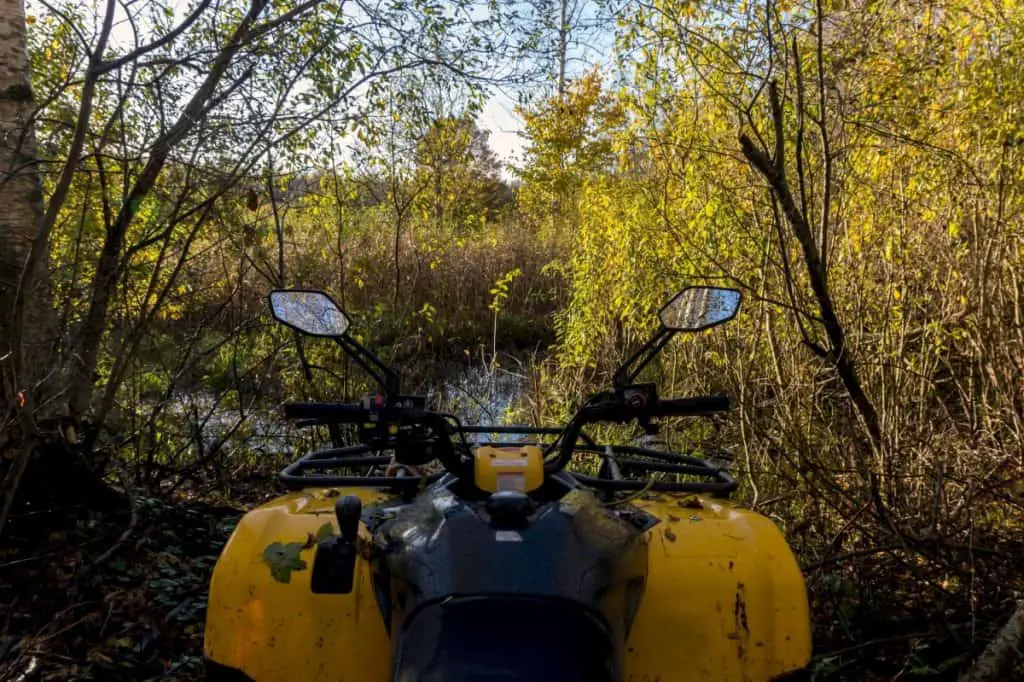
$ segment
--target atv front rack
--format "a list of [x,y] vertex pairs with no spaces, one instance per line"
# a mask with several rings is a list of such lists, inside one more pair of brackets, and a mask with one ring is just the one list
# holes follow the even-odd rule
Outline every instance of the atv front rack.
[[[574,451],[590,455],[600,462],[596,475],[577,471],[565,470],[582,485],[607,492],[634,491],[705,493],[725,499],[738,487],[736,481],[724,470],[701,458],[634,446],[599,444],[581,431]],[[407,475],[402,471],[395,475],[370,474],[373,469],[384,470],[395,460],[385,453],[390,448],[375,448],[365,443],[314,451],[289,464],[279,475],[280,483],[292,490],[313,487],[374,487],[400,492],[412,492],[443,477],[444,471],[423,476]],[[463,439],[469,435],[559,436],[563,429],[550,427],[479,425],[460,427],[455,435]],[[499,447],[517,447],[540,444],[535,440],[507,439],[478,440],[475,444]]]

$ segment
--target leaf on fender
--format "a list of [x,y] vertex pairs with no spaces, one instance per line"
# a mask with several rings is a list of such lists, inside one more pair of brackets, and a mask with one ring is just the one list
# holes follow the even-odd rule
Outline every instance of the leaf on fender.
[[303,543],[285,543],[275,542],[268,546],[262,554],[262,559],[270,568],[272,577],[277,581],[283,583],[290,583],[292,571],[307,569],[307,563],[301,558],[300,553],[303,548]]
[[331,523],[327,522],[322,525],[316,532],[315,538],[318,543],[336,534]]

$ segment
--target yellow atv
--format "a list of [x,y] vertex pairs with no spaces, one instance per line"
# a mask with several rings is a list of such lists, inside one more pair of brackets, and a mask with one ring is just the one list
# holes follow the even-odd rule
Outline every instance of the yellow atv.
[[[598,444],[583,431],[589,423],[637,423],[653,434],[659,417],[704,415],[729,409],[724,396],[660,399],[655,385],[634,383],[639,372],[677,332],[705,329],[732,319],[740,303],[739,291],[691,286],[662,308],[660,330],[616,373],[613,389],[590,397],[562,429],[463,425],[452,415],[428,410],[422,398],[399,395],[399,376],[348,334],[349,319],[324,292],[276,291],[269,296],[274,318],[307,334],[332,338],[378,381],[383,390],[356,403],[286,403],[286,418],[329,427],[336,447],[308,454],[287,467],[279,477],[293,492],[247,513],[231,536],[213,573],[205,634],[207,679],[224,681],[425,682],[672,682],[720,680],[754,682],[805,676],[811,652],[808,604],[801,572],[781,533],[769,520],[727,501],[737,484],[725,471],[699,458],[645,448]],[[356,432],[355,445],[342,446],[344,429]]]

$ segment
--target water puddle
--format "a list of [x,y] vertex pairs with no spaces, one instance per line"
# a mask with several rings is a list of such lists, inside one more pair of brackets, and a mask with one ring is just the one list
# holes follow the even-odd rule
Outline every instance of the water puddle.
[[[291,424],[283,420],[280,407],[241,410],[220,405],[216,395],[210,392],[192,392],[175,395],[165,409],[168,419],[164,424],[172,430],[181,430],[178,434],[166,434],[169,439],[189,439],[192,443],[192,450],[208,452],[213,448],[243,449],[255,455],[293,457],[302,449],[298,442],[303,439]],[[438,369],[438,378],[419,382],[428,384],[426,388],[410,387],[413,393],[425,395],[429,408],[456,415],[465,425],[509,423],[510,415],[520,397],[526,389],[527,377],[497,366],[483,364],[467,365],[451,364]]]

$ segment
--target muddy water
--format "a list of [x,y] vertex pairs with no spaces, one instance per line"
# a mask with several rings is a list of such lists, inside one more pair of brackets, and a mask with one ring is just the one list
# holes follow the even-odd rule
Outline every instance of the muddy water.
[[[251,410],[241,413],[236,409],[221,409],[212,394],[201,392],[176,395],[168,411],[182,431],[177,437],[191,440],[195,451],[216,447],[247,451],[256,456],[291,457],[297,454],[296,446],[313,435],[309,432],[297,433],[294,427],[283,419],[280,408]],[[454,414],[466,425],[510,423],[510,412],[526,388],[526,377],[505,369],[484,364],[445,366],[436,379],[417,382],[426,386],[409,386],[412,393],[426,396],[429,408]],[[176,435],[166,434],[173,439]]]
[[428,401],[432,406],[455,414],[464,424],[505,424],[512,409],[526,387],[526,379],[521,375],[503,369],[484,366],[473,366],[443,379],[431,390],[426,393]]

